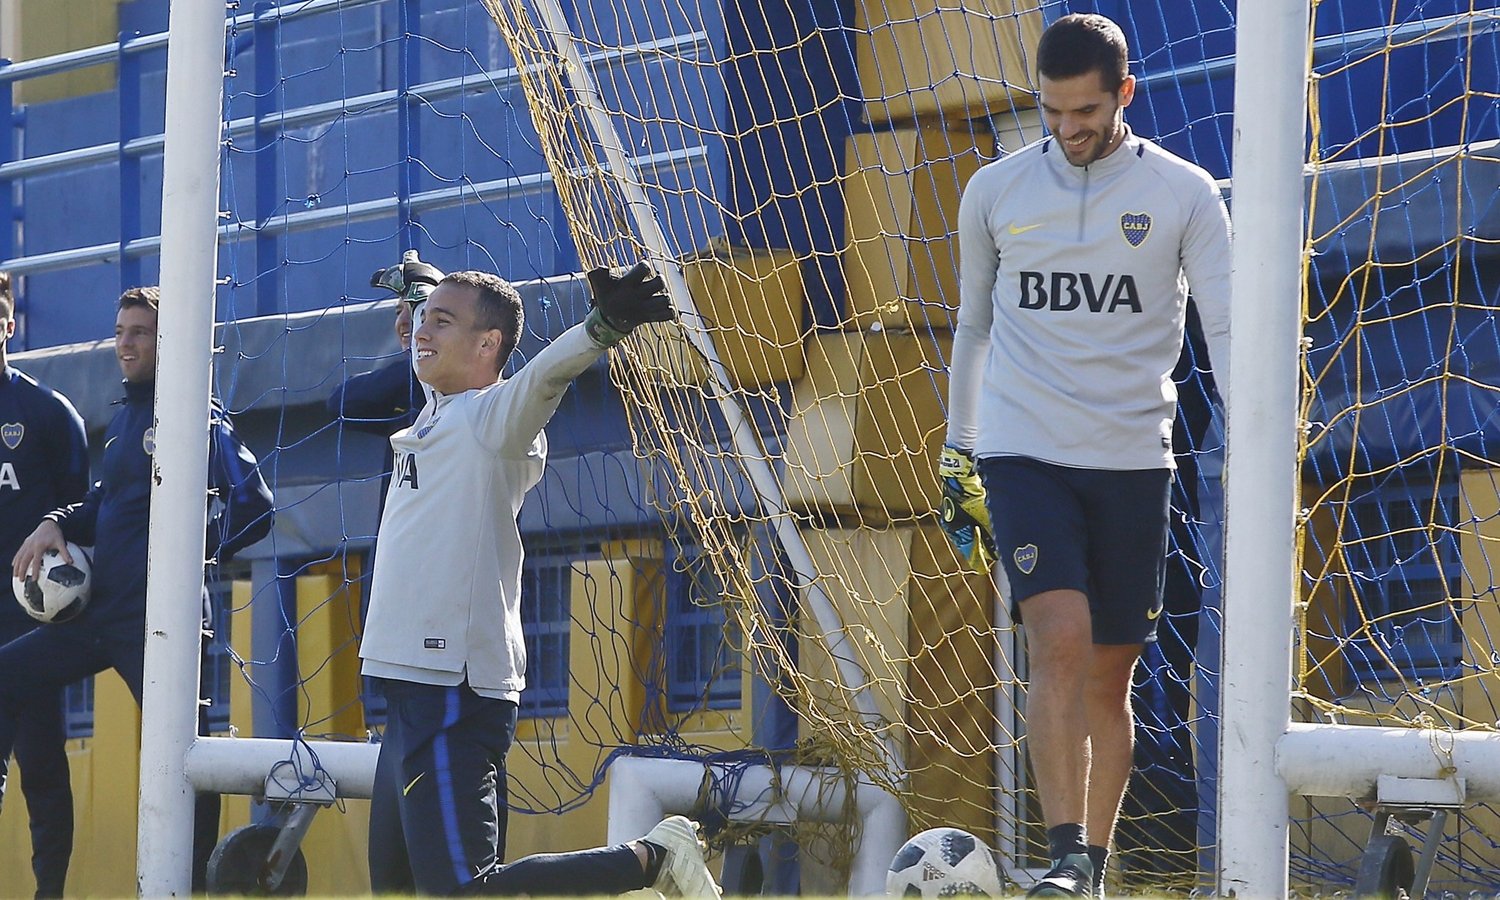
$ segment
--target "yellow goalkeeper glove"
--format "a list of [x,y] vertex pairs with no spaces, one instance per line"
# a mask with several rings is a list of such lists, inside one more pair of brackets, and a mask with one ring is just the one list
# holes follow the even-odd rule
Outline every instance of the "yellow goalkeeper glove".
[[989,572],[995,557],[992,525],[986,503],[986,492],[975,467],[974,459],[968,452],[946,445],[941,452],[938,472],[942,491],[940,514],[941,526],[959,554],[974,572]]

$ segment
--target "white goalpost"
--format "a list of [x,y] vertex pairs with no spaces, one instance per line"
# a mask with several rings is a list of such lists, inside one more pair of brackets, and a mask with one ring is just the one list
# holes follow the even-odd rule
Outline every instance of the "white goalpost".
[[[174,0],[170,9],[163,174],[161,277],[162,302],[174,312],[160,319],[152,521],[173,526],[152,529],[149,547],[138,819],[137,890],[140,896],[187,896],[191,890],[194,792],[205,791],[322,800],[329,781],[342,786],[342,797],[369,797],[378,747],[366,744],[319,742],[316,751],[305,742],[202,737],[197,736],[204,545],[208,456],[203,430],[210,401],[218,237],[220,152],[222,143],[225,17],[223,6],[198,0]],[[319,777],[281,778],[276,772],[289,765],[296,772],[315,772]]]
[[190,893],[194,791],[185,774],[185,757],[196,736],[203,571],[208,449],[204,431],[210,395],[210,365],[215,305],[225,21],[223,4],[190,0],[172,0],[166,93],[161,268],[160,283],[165,305],[174,312],[159,321],[159,376],[156,380],[156,452],[153,459],[152,521],[173,526],[153,528],[149,539],[137,871],[137,890],[141,896],[181,896]]
[[1226,403],[1224,626],[1218,796],[1218,893],[1257,897],[1284,896],[1288,882],[1288,793],[1274,765],[1273,748],[1289,725],[1293,623],[1292,600],[1296,596],[1294,532],[1297,510],[1296,422],[1299,408],[1299,344],[1301,337],[1304,130],[1308,61],[1308,6],[1305,0],[1268,0],[1239,6],[1236,36],[1236,58],[1256,60],[1253,78],[1237,67],[1232,190],[1233,247],[1230,382]]

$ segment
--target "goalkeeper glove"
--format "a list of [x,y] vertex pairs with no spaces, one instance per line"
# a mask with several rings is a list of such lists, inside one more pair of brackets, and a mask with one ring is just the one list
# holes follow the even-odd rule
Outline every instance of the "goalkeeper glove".
[[373,272],[370,282],[371,286],[389,290],[402,300],[417,303],[424,301],[443,279],[445,273],[430,264],[420,260],[415,249],[404,251],[401,263]]
[[940,456],[939,472],[942,494],[940,513],[941,526],[961,558],[976,572],[988,572],[995,557],[992,523],[986,505],[986,491],[976,470],[973,457],[966,451],[945,445]]
[[638,325],[649,322],[664,322],[674,320],[676,313],[661,277],[653,273],[648,263],[643,261],[630,268],[596,268],[588,272],[592,309],[585,321],[589,335],[601,346],[610,347],[620,342]]

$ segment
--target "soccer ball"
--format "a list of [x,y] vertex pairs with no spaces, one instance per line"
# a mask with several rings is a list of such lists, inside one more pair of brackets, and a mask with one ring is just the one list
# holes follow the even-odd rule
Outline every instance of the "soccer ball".
[[990,848],[972,834],[956,828],[940,827],[927,830],[909,839],[893,858],[887,874],[886,889],[889,896],[933,898],[961,896],[1000,897],[1002,890],[1002,877],[999,866]]
[[64,622],[77,616],[87,606],[91,581],[91,558],[85,551],[75,544],[69,543],[66,548],[74,561],[71,565],[64,563],[61,554],[51,549],[43,557],[37,580],[13,578],[13,590],[18,602],[28,615],[37,620],[46,623]]

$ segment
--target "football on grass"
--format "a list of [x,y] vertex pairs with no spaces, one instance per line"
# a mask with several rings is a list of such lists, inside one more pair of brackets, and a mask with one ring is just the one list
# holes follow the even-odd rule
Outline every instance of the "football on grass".
[[1000,897],[1002,889],[1002,878],[999,865],[992,851],[985,843],[966,831],[950,827],[939,827],[922,832],[906,842],[891,862],[886,881],[888,895],[896,897]]

